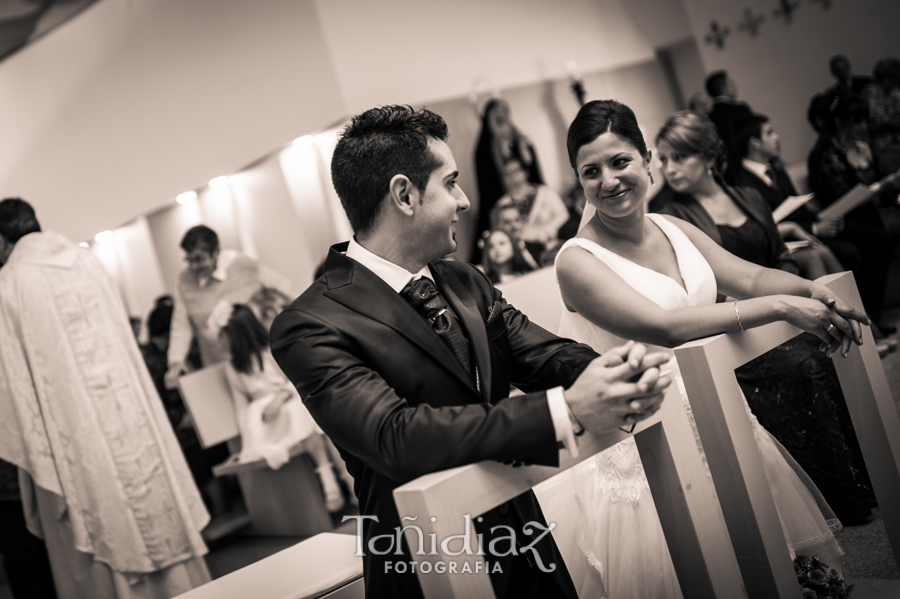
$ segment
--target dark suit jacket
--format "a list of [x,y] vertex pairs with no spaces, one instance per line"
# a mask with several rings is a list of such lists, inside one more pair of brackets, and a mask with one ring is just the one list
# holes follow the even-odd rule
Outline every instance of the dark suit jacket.
[[[762,179],[742,165],[740,169],[736,171],[735,182],[736,187],[744,187],[756,189],[773,212],[787,197],[798,195],[789,175],[783,168],[773,165],[776,187],[771,186]],[[797,223],[808,232],[812,234],[812,224],[818,220],[818,215],[806,205],[799,207],[784,220]]]
[[[277,317],[271,329],[271,348],[276,361],[296,386],[317,423],[339,448],[355,481],[361,514],[378,516],[377,524],[367,520],[364,531],[366,541],[376,535],[391,534],[400,523],[391,492],[397,487],[424,474],[485,460],[513,460],[558,466],[558,446],[544,390],[557,385],[570,386],[596,354],[589,347],[562,340],[535,325],[506,302],[481,271],[461,262],[443,261],[430,265],[437,287],[462,324],[470,340],[481,383],[480,393],[455,356],[414,309],[374,273],[344,255],[346,243],[331,247],[323,276]],[[385,574],[385,560],[411,560],[405,547],[404,557],[367,554],[364,561],[367,594],[378,597],[421,597],[416,575]],[[521,532],[521,520],[543,520],[532,492],[515,499],[513,509],[504,506],[485,515],[485,523],[504,523]],[[552,558],[565,581],[562,586],[574,595],[574,588],[552,541],[540,547],[545,565]],[[510,383],[529,393],[509,399]],[[507,581],[491,577],[498,592]]]

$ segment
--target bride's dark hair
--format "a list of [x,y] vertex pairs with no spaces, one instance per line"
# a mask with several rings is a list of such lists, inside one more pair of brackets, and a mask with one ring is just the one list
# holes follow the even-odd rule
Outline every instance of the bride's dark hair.
[[568,129],[567,142],[568,155],[572,169],[576,168],[576,157],[580,148],[592,142],[601,135],[608,132],[614,133],[634,145],[643,158],[648,156],[646,144],[633,112],[628,106],[613,100],[595,100],[586,104],[581,108]]

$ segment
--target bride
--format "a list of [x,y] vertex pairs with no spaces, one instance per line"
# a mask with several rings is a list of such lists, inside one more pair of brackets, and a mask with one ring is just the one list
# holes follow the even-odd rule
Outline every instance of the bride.
[[[763,268],[729,254],[693,225],[679,219],[646,213],[645,196],[652,180],[649,154],[631,108],[614,101],[593,101],[582,107],[569,129],[567,144],[570,161],[583,186],[587,202],[583,228],[558,253],[556,268],[565,308],[559,335],[588,344],[600,353],[630,338],[666,352],[687,341],[719,333],[738,331],[782,320],[822,338],[824,351],[847,353],[851,342],[862,343],[860,322],[868,324],[867,318],[838,301],[826,287],[779,270]],[[560,518],[562,525],[578,527],[568,534],[580,536],[579,546],[591,567],[579,593],[583,596],[612,598],[679,598],[681,594],[634,440],[629,438],[581,465],[572,476],[582,519]],[[841,526],[815,487],[805,486],[773,437],[761,427],[747,409],[791,553],[814,554],[833,564],[843,555],[831,531]],[[669,363],[684,399],[685,394],[674,358]],[[716,304],[717,291],[739,299]]]

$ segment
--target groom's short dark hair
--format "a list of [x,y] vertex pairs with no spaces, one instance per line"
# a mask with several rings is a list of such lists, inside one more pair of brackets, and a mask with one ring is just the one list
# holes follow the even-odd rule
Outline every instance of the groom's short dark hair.
[[426,109],[416,110],[409,106],[392,105],[374,108],[354,117],[344,130],[336,146],[331,163],[332,181],[355,234],[361,238],[371,231],[389,187],[390,180],[397,174],[405,174],[420,191],[424,191],[432,172],[440,165],[440,161],[428,148],[429,138],[446,141],[448,137],[447,125],[439,115]]

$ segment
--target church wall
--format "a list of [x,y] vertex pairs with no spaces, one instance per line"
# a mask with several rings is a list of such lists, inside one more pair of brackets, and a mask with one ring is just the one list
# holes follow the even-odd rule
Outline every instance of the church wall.
[[[900,39],[897,35],[897,26],[900,21],[900,3],[893,0],[789,0],[797,9],[790,24],[772,14],[784,2],[771,0],[683,0],[707,72],[726,68],[736,82],[740,98],[747,101],[757,111],[768,115],[781,137],[783,157],[788,164],[804,163],[815,141],[815,133],[807,123],[806,114],[811,97],[835,83],[828,70],[828,58],[837,53],[847,54],[856,75],[870,75],[876,60],[888,55],[900,56]],[[723,50],[704,42],[712,20],[730,29]],[[744,18],[745,7],[764,18],[756,38],[737,28]]]

